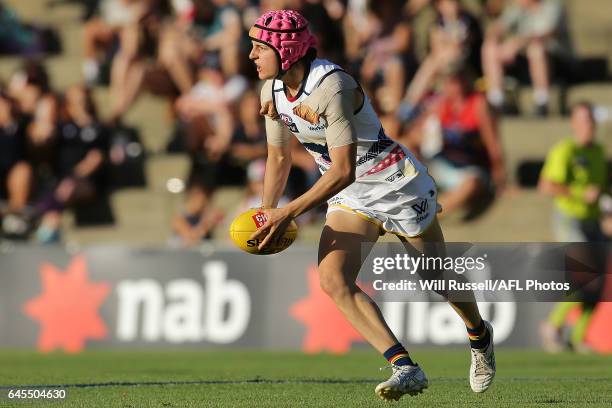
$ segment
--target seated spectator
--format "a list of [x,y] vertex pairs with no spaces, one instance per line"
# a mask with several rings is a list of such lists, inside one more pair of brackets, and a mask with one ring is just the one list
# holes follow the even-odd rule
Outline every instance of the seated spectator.
[[216,55],[220,64],[221,70],[225,76],[231,76],[239,73],[239,60],[240,42],[243,34],[240,16],[232,0],[210,0],[214,8],[214,14],[211,24],[205,27],[205,35],[203,39],[204,48],[208,54]]
[[8,206],[0,206],[0,217],[2,221],[2,230],[6,236],[25,238],[29,230],[29,216],[26,212],[26,206],[28,202],[32,185],[32,168],[25,159],[25,133],[18,115],[16,103],[4,93],[0,93],[0,200],[8,200]]
[[192,151],[195,146],[197,151],[203,152],[207,159],[213,162],[217,162],[228,152],[236,126],[232,108],[249,85],[242,76],[237,75],[227,78],[223,76],[218,60],[209,58],[199,72],[199,81],[188,94],[179,98],[176,103],[176,109],[179,115],[179,120],[186,129],[186,135],[177,134],[178,138],[187,138],[187,150]]
[[95,106],[90,91],[83,86],[74,85],[67,90],[61,112],[57,135],[55,163],[55,175],[58,181],[52,191],[43,201],[41,205],[43,215],[37,234],[38,241],[46,243],[58,241],[61,221],[61,212],[68,207],[91,202],[105,190],[105,164],[108,147],[108,140],[105,130],[98,121]]
[[444,81],[442,94],[432,107],[432,111],[439,121],[442,137],[441,149],[428,164],[428,168],[441,190],[438,200],[443,209],[441,216],[473,204],[475,199],[490,191],[492,184],[499,189],[504,186],[506,175],[501,145],[497,129],[484,96],[473,91],[471,78],[466,70],[457,70],[447,75]]
[[170,245],[181,247],[190,247],[198,244],[213,237],[214,228],[224,219],[224,213],[220,210],[213,207],[210,202],[211,195],[211,191],[194,179],[191,179],[188,184],[186,195],[186,200],[184,209],[181,214],[175,216],[172,222],[172,230],[174,234],[170,241]]
[[513,0],[513,4],[504,11],[500,19],[493,23],[488,31],[482,50],[483,69],[487,83],[488,91],[487,96],[490,103],[497,109],[504,109],[504,91],[503,87],[504,67],[515,62],[517,55],[524,52],[528,61],[529,71],[533,87],[533,96],[535,112],[538,116],[547,116],[548,110],[550,79],[550,57],[554,56],[566,60],[571,58],[572,52],[568,26],[563,7],[559,0]]
[[340,2],[336,0],[332,1],[310,0],[288,0],[283,8],[293,9],[299,11],[309,22],[309,29],[317,40],[317,52],[319,58],[328,59],[337,63],[343,65],[346,59],[344,51],[344,47],[345,41],[341,27],[342,23],[341,19],[344,13],[344,8]]
[[[369,2],[366,26],[354,27],[350,30],[360,35],[345,34],[358,42],[356,48],[365,51],[359,72],[363,85],[373,93],[380,94],[381,103],[379,108],[384,112],[395,112],[400,102],[407,82],[412,77],[416,64],[412,51],[411,28],[401,13],[401,2],[395,1]],[[349,50],[356,46],[348,46]]]
[[55,31],[47,27],[43,27],[29,24],[20,20],[13,10],[6,6],[0,0],[0,55],[17,55],[30,56],[51,53],[57,53],[61,48],[59,37]]
[[166,20],[161,28],[158,51],[158,61],[161,67],[166,71],[181,95],[188,94],[195,82],[196,65],[202,60],[205,51],[203,47],[201,26],[206,24],[212,17],[213,12],[212,5],[207,1],[198,1],[185,5],[180,9],[175,9],[178,18]]
[[[154,76],[155,72],[151,72],[151,68],[155,66],[154,58],[158,50],[160,29],[164,20],[170,13],[168,0],[131,0],[129,22],[124,24],[119,32],[119,49],[113,59],[111,67],[110,84],[111,108],[110,121],[116,123],[120,122],[123,116],[129,109],[137,97],[146,85],[153,86],[162,81]],[[173,93],[175,84],[170,84]]]
[[229,152],[232,161],[239,163],[245,164],[258,159],[265,158],[267,154],[266,139],[264,123],[259,113],[260,107],[260,99],[258,94],[253,90],[248,90],[242,97],[238,106],[238,125],[233,135]]
[[421,100],[425,93],[429,91],[436,76],[446,68],[460,64],[467,66],[474,72],[478,72],[480,68],[480,55],[483,36],[479,21],[462,7],[460,0],[434,0],[436,11],[436,19],[434,27],[430,30],[430,53],[422,63],[409,86],[405,101],[410,107],[416,106]]
[[173,97],[190,94],[196,80],[195,70],[202,60],[207,64],[218,64],[222,75],[229,78],[238,74],[240,66],[239,49],[242,36],[240,16],[230,0],[198,0],[193,2],[190,13],[181,8],[176,11],[180,18],[176,20],[168,17],[169,11],[166,6],[167,0],[140,0],[139,7],[135,8],[133,22],[120,31],[120,49],[113,61],[111,73],[111,94],[112,98],[111,121],[118,122],[129,109],[142,90],[148,88],[154,92]]
[[[247,182],[244,196],[235,212],[234,216],[235,216],[251,208],[260,208],[262,204],[264,178],[265,172],[265,159],[259,159],[251,162],[247,167]],[[279,200],[278,206],[282,207],[290,201],[284,194]]]
[[39,193],[46,190],[49,184],[54,184],[52,180],[53,176],[56,158],[56,153],[55,149],[57,141],[59,113],[60,107],[59,97],[53,93],[47,92],[37,100],[32,116],[27,123],[26,132],[26,156],[28,161],[33,167],[34,173],[36,192]]
[[108,58],[112,57],[113,47],[116,45],[121,28],[131,22],[132,10],[135,3],[133,0],[102,0],[99,7],[100,11],[99,15],[91,16],[84,24],[83,29],[83,52],[84,60],[82,66],[83,76],[86,84],[93,85],[101,82],[101,66]]
[[45,67],[38,60],[27,60],[20,68],[13,73],[7,87],[7,93],[16,103],[23,120],[27,124],[35,114],[40,98],[50,92],[50,81]]

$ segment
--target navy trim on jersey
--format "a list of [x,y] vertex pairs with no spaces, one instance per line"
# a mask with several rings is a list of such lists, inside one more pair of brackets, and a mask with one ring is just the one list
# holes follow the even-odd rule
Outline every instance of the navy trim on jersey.
[[355,79],[358,85],[358,88],[362,96],[362,100],[360,106],[354,111],[354,115],[357,115],[363,108],[365,104],[366,99],[366,95],[362,87],[359,82]]
[[330,162],[331,162],[331,159],[329,155],[328,145],[327,144],[323,145],[315,143],[309,142],[305,142],[301,144],[308,150],[312,152],[319,153],[324,160]]
[[277,107],[274,93],[275,93],[274,87],[276,79],[273,79],[272,86],[271,85],[272,93],[272,98],[274,109],[278,114],[278,110]]
[[392,145],[396,143],[385,135],[383,127],[381,127],[378,134],[378,140],[371,145],[369,149],[365,154],[361,156],[357,162],[357,166],[359,166],[366,162],[375,158],[381,153],[387,149],[387,148]]
[[298,93],[293,97],[291,97],[287,96],[287,89],[285,84],[283,81],[283,91],[285,92],[285,96],[287,100],[291,103],[295,102],[296,100],[300,98],[305,89],[306,84],[310,73],[311,67],[311,63],[309,62],[307,68],[306,66],[305,74],[300,86]]
[[330,71],[324,74],[319,80],[318,84],[314,85],[316,86],[320,86],[325,79],[332,74],[336,72],[346,72],[341,68],[335,68]]
[[356,83],[360,92],[362,96],[362,100],[360,105],[352,114],[356,115],[361,111],[365,104],[366,96],[366,95],[361,85],[357,79],[352,75],[345,71],[344,69],[340,68],[335,68],[323,75],[319,81],[318,86],[322,85],[321,84],[327,77],[336,72],[343,72],[352,77]]

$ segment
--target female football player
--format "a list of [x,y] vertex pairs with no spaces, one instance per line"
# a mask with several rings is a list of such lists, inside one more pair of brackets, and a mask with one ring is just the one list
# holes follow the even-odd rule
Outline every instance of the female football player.
[[[316,58],[315,40],[304,17],[292,10],[269,11],[261,16],[250,30],[252,49],[249,57],[256,65],[259,78],[265,81],[261,93],[261,113],[265,115],[268,149],[262,205],[268,221],[250,237],[262,239],[260,248],[281,235],[292,220],[301,214],[327,201],[329,210],[320,240],[318,262],[321,286],[348,320],[391,364],[393,373],[390,378],[377,386],[375,391],[383,400],[398,399],[405,394],[418,394],[429,385],[421,366],[415,363],[387,325],[378,307],[355,283],[361,264],[362,248],[371,248],[381,234],[387,232],[397,235],[411,254],[425,252],[425,243],[439,243],[425,255],[444,256],[444,238],[436,217],[437,208],[436,187],[426,168],[405,148],[387,137],[367,97],[357,82],[340,67],[329,61]],[[472,351],[470,383],[474,392],[483,392],[489,387],[495,374],[492,326],[482,319],[474,300],[467,302],[449,302],[466,324]],[[313,156],[323,175],[310,190],[281,208],[275,208],[285,188],[291,164],[290,134],[295,136]]]

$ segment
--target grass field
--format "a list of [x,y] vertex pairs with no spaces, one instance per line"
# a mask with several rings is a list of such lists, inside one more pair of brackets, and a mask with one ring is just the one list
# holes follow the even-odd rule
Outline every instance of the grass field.
[[[423,394],[416,397],[405,396],[397,403],[384,403],[372,391],[378,382],[389,375],[390,370],[378,371],[385,362],[373,352],[354,352],[344,356],[321,355],[309,356],[297,353],[233,351],[195,352],[186,351],[168,352],[88,352],[78,355],[51,354],[43,355],[26,352],[0,352],[1,406],[140,407],[182,407],[255,406],[370,407],[395,405],[428,407],[612,407],[612,356],[560,354],[550,355],[531,351],[497,350],[498,375],[491,389],[484,394],[476,395],[469,388],[467,377],[469,358],[467,350],[416,350],[413,355],[425,370],[430,380],[430,388]],[[64,402],[16,402],[7,400],[8,386],[28,386],[61,385],[68,391]]]

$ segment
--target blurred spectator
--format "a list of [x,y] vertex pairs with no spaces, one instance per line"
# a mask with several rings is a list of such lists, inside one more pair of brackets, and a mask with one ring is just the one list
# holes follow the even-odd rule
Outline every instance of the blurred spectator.
[[[487,18],[497,18],[501,13],[505,4],[506,0],[480,0],[479,2],[481,7],[484,14]],[[407,0],[405,4],[404,9],[407,15],[413,17],[420,13],[426,6],[432,2],[432,0]]]
[[55,53],[59,52],[61,48],[59,37],[53,29],[46,27],[29,24],[19,20],[18,16],[14,12],[0,1],[0,55],[20,55],[29,56],[42,54]]
[[199,80],[189,93],[179,98],[176,103],[176,109],[179,115],[179,125],[186,127],[186,136],[179,131],[174,137],[181,139],[187,138],[191,141],[186,144],[193,146],[192,140],[205,140],[207,154],[211,160],[218,161],[229,149],[233,133],[236,126],[233,114],[233,107],[248,87],[246,79],[239,75],[224,77],[220,67],[220,61],[209,57],[199,71]]
[[[259,159],[251,162],[247,168],[247,182],[244,196],[235,212],[235,216],[251,208],[260,208],[263,194],[263,187],[265,171],[265,159]],[[290,201],[285,195],[282,195],[277,206],[282,207]]]
[[[119,122],[124,114],[128,111],[139,94],[147,84],[146,79],[153,78],[150,70],[154,63],[150,60],[155,57],[158,49],[160,32],[163,21],[170,13],[169,5],[167,0],[130,0],[131,4],[129,22],[122,27],[119,33],[119,49],[113,60],[111,68],[110,90],[111,100],[111,122]],[[159,82],[159,77],[148,81],[152,83]]]
[[240,16],[235,6],[228,0],[196,0],[184,2],[177,1],[173,3],[176,16],[170,18],[166,0],[131,0],[137,2],[132,23],[122,29],[120,35],[120,49],[113,62],[111,74],[111,84],[112,106],[111,121],[117,122],[130,107],[140,92],[147,87],[156,93],[161,93],[169,96],[186,95],[190,93],[196,81],[196,71],[200,64],[218,65],[223,76],[229,79],[240,72],[240,42],[242,35]]
[[32,183],[32,169],[25,159],[25,136],[23,126],[19,118],[16,103],[4,93],[0,93],[0,153],[0,199],[9,201],[7,206],[0,206],[0,219],[2,219],[2,230],[4,234],[13,237],[25,238],[29,229],[29,214],[26,214],[26,207],[30,195]]
[[[608,167],[603,147],[595,141],[595,124],[591,103],[581,101],[572,108],[571,122],[575,137],[558,142],[549,153],[541,173],[538,188],[541,193],[555,197],[555,208],[553,220],[553,227],[556,240],[562,242],[604,242],[609,241],[600,228],[601,214],[598,202],[602,194],[608,190]],[[596,301],[592,298],[579,302],[566,302],[557,304],[540,330],[545,349],[554,352],[560,351],[564,348],[561,338],[561,332],[569,312],[576,306],[580,304],[582,308],[581,316],[575,325],[570,336],[570,343],[576,351],[582,348],[585,335]],[[603,270],[604,262],[598,270]],[[589,255],[591,259],[597,256]]]
[[39,99],[50,91],[50,83],[47,71],[43,65],[37,60],[27,60],[22,67],[13,73],[8,84],[7,90],[7,94],[17,102],[18,108],[23,117],[24,121],[28,122],[34,116]]
[[61,222],[61,213],[66,207],[89,203],[105,191],[105,164],[108,147],[108,140],[105,130],[98,121],[96,109],[90,91],[82,85],[74,85],[67,90],[62,107],[58,129],[55,160],[55,175],[58,181],[52,192],[46,196],[41,204],[41,209],[43,213],[41,223],[37,232],[37,237],[40,242],[55,242],[59,240],[59,230]]
[[[345,35],[348,41],[347,48],[352,64],[360,63],[359,72],[363,85],[376,95],[374,99],[379,101],[378,106],[382,112],[393,112],[397,109],[407,82],[411,78],[416,66],[412,50],[411,27],[401,14],[401,2],[396,0],[381,2],[369,1],[366,15],[358,8],[351,10],[348,17],[349,21]],[[349,70],[357,71],[349,66]]]
[[[506,173],[502,149],[497,127],[484,96],[473,91],[471,77],[467,69],[457,69],[446,76],[443,85],[442,94],[431,108],[438,120],[442,136],[440,150],[428,163],[428,169],[441,191],[438,200],[443,209],[442,216],[462,207],[474,207],[478,198],[491,194],[493,185],[499,190],[505,185]],[[428,142],[424,140],[420,144]]]
[[429,90],[437,75],[446,68],[460,64],[468,67],[474,72],[480,72],[480,58],[483,36],[479,21],[462,7],[460,0],[434,0],[436,11],[436,19],[434,27],[430,30],[430,53],[422,63],[409,86],[405,101],[411,108],[420,102],[425,93]]
[[[220,71],[212,69],[202,76],[210,81],[200,83],[200,91],[196,97],[192,95],[178,100],[179,110],[188,119],[189,127],[187,133],[187,149],[191,156],[192,164],[187,188],[185,208],[182,213],[174,218],[172,225],[174,236],[170,243],[182,247],[195,245],[202,240],[212,238],[214,229],[225,217],[222,211],[211,206],[211,202],[215,189],[221,183],[244,183],[244,168],[251,162],[266,155],[265,132],[259,110],[259,96],[253,91],[247,91],[241,99],[238,107],[239,125],[232,134],[226,131],[231,132],[234,127],[230,105],[239,95],[232,96],[232,86],[224,90]],[[221,136],[210,126],[216,121],[220,121],[224,128]]]
[[220,62],[220,66],[224,75],[229,76],[238,74],[239,70],[239,60],[240,41],[243,35],[240,16],[236,8],[231,0],[211,0],[214,10],[213,18],[211,24],[205,27],[204,47],[207,52],[217,56]]
[[209,2],[196,1],[194,5],[183,6],[183,9],[174,10],[180,12],[179,17],[172,20],[165,21],[161,29],[158,53],[158,60],[161,66],[166,70],[172,81],[181,94],[187,94],[195,83],[195,69],[196,65],[202,57],[204,52],[202,40],[198,36],[200,24],[206,21],[206,12],[212,13],[210,4],[207,4],[208,8],[203,10],[198,5]]
[[47,183],[51,181],[55,165],[56,157],[55,159],[58,128],[58,124],[60,107],[59,97],[53,93],[48,92],[38,98],[35,104],[35,110],[26,128],[26,153],[28,161],[33,167],[35,175],[37,192],[46,189]]
[[341,28],[342,24],[341,19],[344,15],[344,7],[337,1],[308,0],[288,0],[284,6],[284,8],[294,9],[300,12],[309,22],[309,29],[315,36],[317,40],[317,47],[318,57],[331,60],[343,66],[346,59],[344,49],[344,36]]
[[211,192],[204,186],[198,183],[190,182],[187,189],[185,207],[182,213],[174,217],[172,224],[172,230],[174,234],[170,241],[170,245],[181,247],[188,247],[196,245],[204,240],[213,238],[213,229],[224,219],[224,213],[220,210],[212,206],[210,202]]
[[117,46],[119,33],[122,27],[131,23],[134,15],[137,2],[130,0],[102,0],[99,6],[100,11],[99,15],[93,15],[84,23],[83,40],[83,53],[84,59],[82,64],[83,76],[85,81],[88,85],[92,85],[102,82],[102,76],[101,67],[108,59],[112,57],[115,50],[113,48]]
[[567,60],[572,54],[568,25],[566,20],[563,6],[559,0],[513,0],[511,5],[505,10],[499,20],[493,23],[488,31],[482,51],[483,68],[487,82],[489,102],[497,109],[504,109],[504,90],[503,86],[504,72],[504,66],[514,63],[518,54],[524,52],[528,61],[529,71],[533,87],[533,98],[535,106],[535,113],[540,116],[547,116],[548,110],[550,79],[550,66],[551,56]]
[[259,113],[260,107],[260,99],[258,94],[252,90],[248,90],[242,97],[238,106],[238,125],[232,137],[229,153],[233,161],[240,163],[246,164],[252,161],[266,157],[267,153],[265,130],[263,120]]

